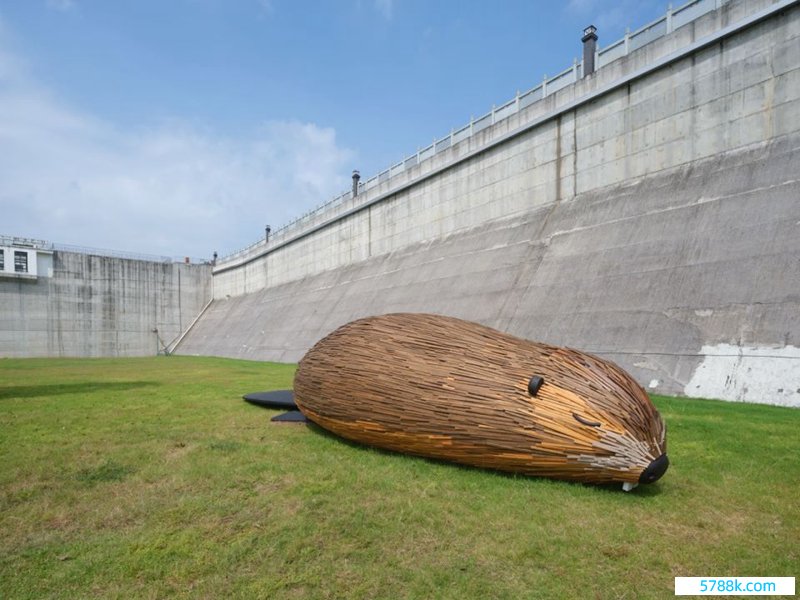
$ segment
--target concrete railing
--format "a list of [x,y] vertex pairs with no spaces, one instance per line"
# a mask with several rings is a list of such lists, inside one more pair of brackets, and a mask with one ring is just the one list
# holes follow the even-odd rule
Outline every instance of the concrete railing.
[[[526,92],[518,92],[514,98],[498,106],[493,106],[489,112],[476,118],[472,118],[469,123],[440,138],[435,138],[432,143],[368,179],[358,185],[359,194],[370,190],[456,144],[503,120],[571,84],[582,78],[583,62],[575,60],[572,66],[549,78],[545,75],[541,83]],[[670,33],[676,29],[722,6],[728,0],[692,0],[674,10],[671,4],[664,15],[632,32],[627,32],[623,38],[596,52],[595,64],[598,69]],[[317,216],[354,199],[352,191],[348,190],[309,211],[272,232],[268,239],[261,239],[242,249],[220,258],[216,264],[221,265],[232,262],[284,241],[302,230]]]

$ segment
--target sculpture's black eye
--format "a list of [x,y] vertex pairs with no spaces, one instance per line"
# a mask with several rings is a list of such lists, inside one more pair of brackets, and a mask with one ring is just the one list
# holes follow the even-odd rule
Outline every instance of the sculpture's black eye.
[[536,396],[544,381],[543,377],[534,375],[529,381],[528,386],[528,391],[531,396]]
[[581,416],[576,413],[573,413],[573,417],[579,422],[585,425],[593,427],[598,427],[602,424],[600,422],[592,421],[590,421]]

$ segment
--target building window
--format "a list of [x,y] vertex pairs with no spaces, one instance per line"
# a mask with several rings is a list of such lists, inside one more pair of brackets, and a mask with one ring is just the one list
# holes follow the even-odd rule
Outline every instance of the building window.
[[4,250],[2,249],[0,249],[0,271],[2,271],[5,269],[4,258]]
[[14,269],[16,273],[28,273],[28,253],[23,251],[14,251]]

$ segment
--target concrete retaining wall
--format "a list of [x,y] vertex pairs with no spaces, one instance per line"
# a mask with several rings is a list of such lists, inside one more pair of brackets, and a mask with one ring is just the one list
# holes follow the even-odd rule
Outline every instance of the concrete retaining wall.
[[[796,24],[775,25],[786,18],[780,15],[692,52],[687,49],[775,4],[767,0],[746,0],[730,3],[613,63],[585,79],[567,87],[392,178],[366,193],[305,221],[266,247],[256,247],[246,255],[221,260],[214,272],[214,298],[240,295],[397,250],[407,245],[469,229],[495,219],[512,216],[609,185],[623,182],[795,131],[797,120],[796,88]],[[683,50],[685,58],[655,67]],[[649,75],[636,75],[651,68]]]
[[0,357],[68,356],[85,357],[154,355],[186,329],[211,298],[210,266],[142,261],[69,252],[55,251],[50,265],[34,279],[0,279]]
[[396,311],[436,312],[474,320],[529,338],[584,349],[616,360],[653,391],[800,406],[800,51],[800,6],[795,3],[739,30],[734,25],[776,5],[768,0],[737,0],[614,63],[370,191],[371,196],[332,209],[289,238],[222,263],[214,270],[214,302],[178,350],[183,353],[294,361],[333,328],[360,316]]

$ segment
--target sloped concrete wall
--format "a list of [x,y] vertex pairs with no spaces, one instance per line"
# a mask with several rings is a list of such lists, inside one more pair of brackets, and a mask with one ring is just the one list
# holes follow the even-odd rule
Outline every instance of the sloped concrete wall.
[[390,311],[434,312],[477,321],[527,338],[583,349],[617,361],[652,391],[800,406],[800,191],[800,136],[796,135],[662,173],[630,184],[611,187],[464,232],[409,246],[401,250],[242,296],[216,300],[179,348],[180,352],[294,362],[322,336],[352,319]]
[[[774,4],[744,0],[725,4],[723,8],[554,95],[542,114],[518,116],[533,119],[534,126],[483,151],[456,146],[435,173],[411,173],[396,194],[387,188],[379,201],[265,254],[218,267],[214,277],[214,303],[180,347],[182,353],[295,361],[320,337],[355,317],[401,310],[435,312],[474,320],[529,338],[591,351],[618,361],[653,391],[800,406],[800,186],[800,7],[796,3],[756,23],[618,86],[611,85],[688,41]],[[569,105],[584,92],[609,88],[587,101]]]
[[65,356],[78,357],[155,355],[185,330],[211,298],[211,266],[143,261],[68,252],[56,251],[53,256],[52,273],[40,273],[36,280],[16,280],[0,279],[0,356],[8,357]]

